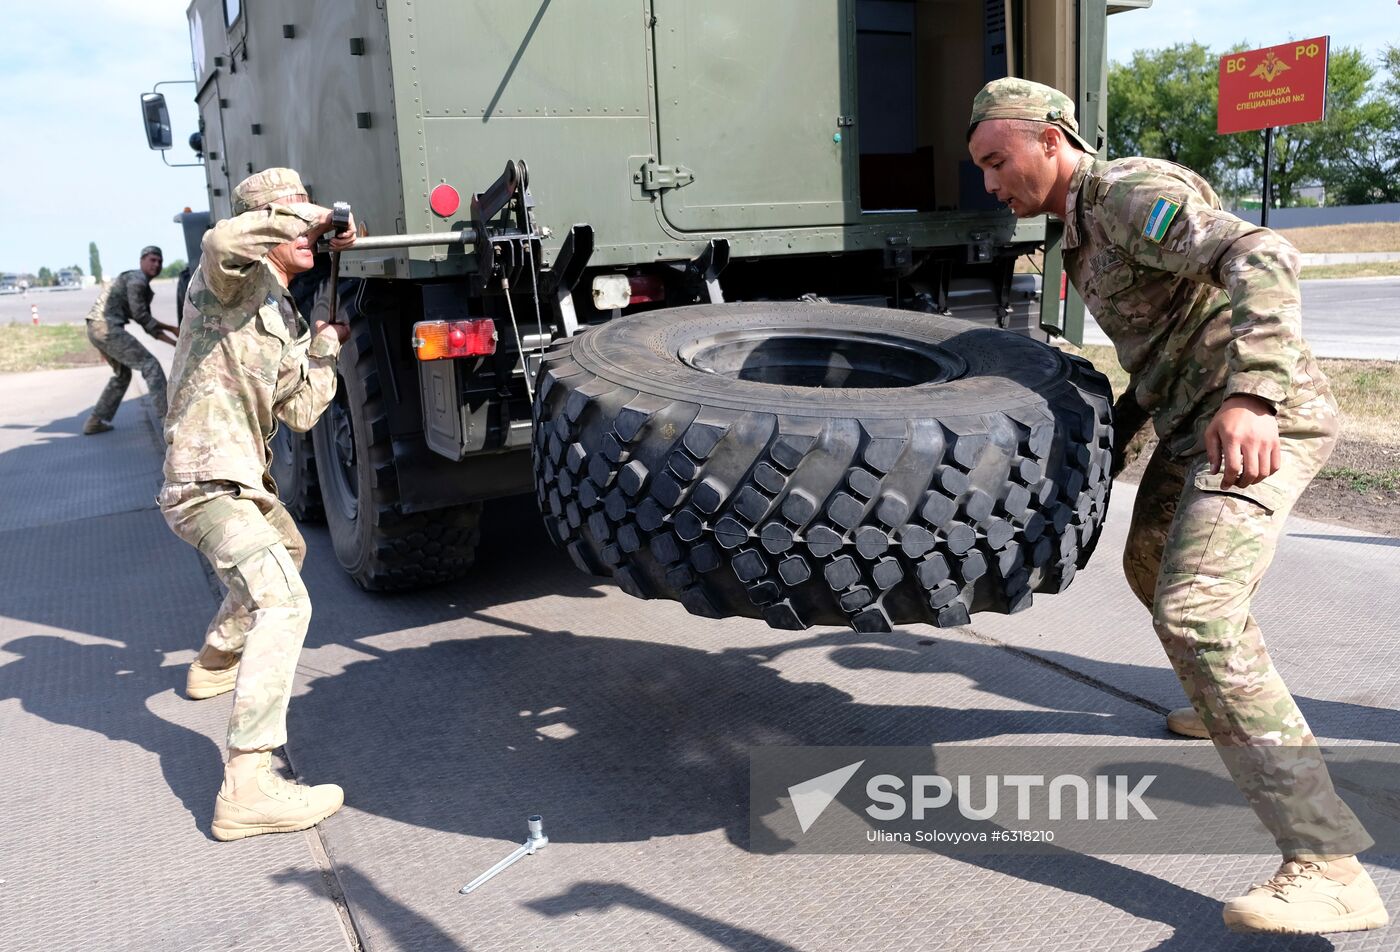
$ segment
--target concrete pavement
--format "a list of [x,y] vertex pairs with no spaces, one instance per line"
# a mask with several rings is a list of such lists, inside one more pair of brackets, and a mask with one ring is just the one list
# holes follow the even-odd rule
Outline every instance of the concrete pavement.
[[[111,433],[87,439],[76,434],[106,371],[95,369],[0,377],[0,900],[0,949],[130,949],[673,949],[1380,950],[1396,946],[1394,930],[1324,939],[1235,937],[1220,926],[1219,902],[1271,871],[1262,856],[758,856],[747,852],[747,750],[755,745],[1164,744],[1161,715],[1181,694],[1117,568],[1133,487],[1116,487],[1106,537],[1070,591],[1012,617],[980,615],[964,630],[909,629],[872,637],[844,631],[775,632],[748,620],[699,620],[672,603],[639,601],[582,574],[548,545],[530,501],[500,502],[489,509],[478,570],[460,583],[389,598],[365,595],[337,568],[324,527],[309,527],[306,579],[316,608],[291,707],[289,755],[299,777],[345,785],[348,806],[316,831],[218,845],[207,836],[229,698],[189,703],[178,692],[219,594],[195,552],[168,532],[152,503],[159,480],[159,446],[138,398],[128,398]],[[1320,737],[1391,744],[1399,734],[1400,541],[1295,519],[1257,606],[1275,658]],[[471,897],[455,890],[521,841],[529,812],[543,812],[553,843]],[[1400,856],[1367,857],[1393,912],[1400,911]]]
[[[0,324],[31,323],[31,308],[37,307],[40,324],[59,324],[80,322],[84,320],[99,292],[96,286],[73,289],[30,290],[27,294],[0,294]],[[151,282],[153,291],[152,312],[160,321],[175,324],[175,303],[176,279],[157,279]],[[137,327],[137,336],[145,342],[149,339]]]

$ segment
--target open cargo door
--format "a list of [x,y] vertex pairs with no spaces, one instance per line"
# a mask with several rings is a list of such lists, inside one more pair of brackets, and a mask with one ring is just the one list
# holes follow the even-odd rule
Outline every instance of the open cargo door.
[[849,128],[855,112],[853,27],[848,0],[653,0],[659,161],[642,170],[644,185],[662,193],[661,205],[666,221],[681,231],[699,231],[837,225],[855,217],[854,140]]

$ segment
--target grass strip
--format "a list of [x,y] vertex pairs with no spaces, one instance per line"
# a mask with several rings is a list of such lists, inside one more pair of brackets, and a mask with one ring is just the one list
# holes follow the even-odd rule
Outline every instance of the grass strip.
[[[1347,439],[1400,448],[1400,362],[1375,360],[1322,359],[1318,362],[1329,381],[1344,418],[1343,434]],[[1113,386],[1115,396],[1120,395],[1128,384],[1128,375],[1120,366],[1112,346],[1088,345],[1077,349],[1108,377]]]
[[1400,275],[1400,261],[1383,261],[1366,263],[1304,266],[1300,272],[1300,280],[1354,278],[1381,277],[1391,277]]
[[14,323],[0,326],[0,373],[13,373],[96,365],[104,362],[102,357],[91,345],[87,338],[85,323],[35,326],[31,324]]
[[1340,253],[1400,251],[1400,222],[1374,222],[1286,229],[1280,229],[1279,233],[1293,244],[1303,253]]
[[1322,469],[1317,478],[1323,480],[1345,482],[1352,491],[1365,494],[1381,492],[1400,492],[1400,470],[1395,469],[1376,471],[1364,471],[1349,467],[1329,468]]

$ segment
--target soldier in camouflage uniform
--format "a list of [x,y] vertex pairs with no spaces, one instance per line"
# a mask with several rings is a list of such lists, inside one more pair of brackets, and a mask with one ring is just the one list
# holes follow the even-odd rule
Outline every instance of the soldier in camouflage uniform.
[[[298,174],[288,169],[269,169],[249,177],[234,190],[236,217],[218,222],[204,237],[201,264],[188,289],[183,326],[173,366],[172,399],[166,425],[165,483],[157,500],[170,527],[205,556],[229,590],[188,673],[187,696],[198,699],[235,692],[227,737],[228,761],[214,810],[213,835],[220,840],[309,828],[341,807],[344,793],[334,783],[309,787],[285,782],[270,770],[270,752],[285,743],[287,707],[297,661],[309,622],[311,605],[298,571],[306,548],[269,477],[270,443],[279,422],[298,431],[308,431],[335,395],[338,349],[349,329],[339,324],[308,325],[287,290],[291,277],[313,267],[315,241],[331,227],[330,210],[309,203]],[[355,243],[353,231],[331,239],[336,251]]]
[[1249,608],[1294,502],[1325,463],[1337,440],[1338,414],[1330,389],[1301,333],[1298,252],[1279,235],[1224,212],[1215,193],[1201,177],[1180,165],[1141,157],[1102,161],[1078,133],[1072,100],[1050,87],[1011,77],[987,84],[974,101],[968,135],[971,155],[984,174],[984,185],[1020,217],[1054,214],[1064,222],[1065,270],[1115,347],[1131,381],[1114,414],[1121,447],[1150,415],[1160,441],[1140,484],[1123,564],[1131,589],[1152,611],[1153,625],[1193,708],[1172,713],[1169,727],[1213,740],[1241,790],[1280,846],[1285,861],[1273,878],[1224,906],[1224,921],[1238,931],[1313,933],[1376,928],[1389,919],[1376,887],[1353,855],[1373,842],[1337,795],[1308,726],[1273,666]]
[[153,295],[149,282],[161,271],[163,256],[159,246],[146,246],[141,252],[139,268],[123,272],[102,290],[86,318],[88,339],[112,367],[113,373],[83,429],[84,435],[92,435],[112,430],[111,422],[129,385],[133,369],[142,374],[158,416],[163,419],[166,411],[166,377],[157,359],[127,331],[125,325],[130,321],[136,321],[154,338],[164,343],[175,345],[176,327],[159,321],[151,314],[150,305]]

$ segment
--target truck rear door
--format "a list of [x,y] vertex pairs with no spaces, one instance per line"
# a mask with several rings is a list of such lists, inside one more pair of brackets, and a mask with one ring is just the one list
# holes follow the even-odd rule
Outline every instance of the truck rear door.
[[643,169],[644,184],[659,192],[665,220],[682,232],[834,225],[850,220],[857,205],[852,135],[847,132],[854,113],[854,50],[849,0],[652,0],[658,151],[650,173]]

